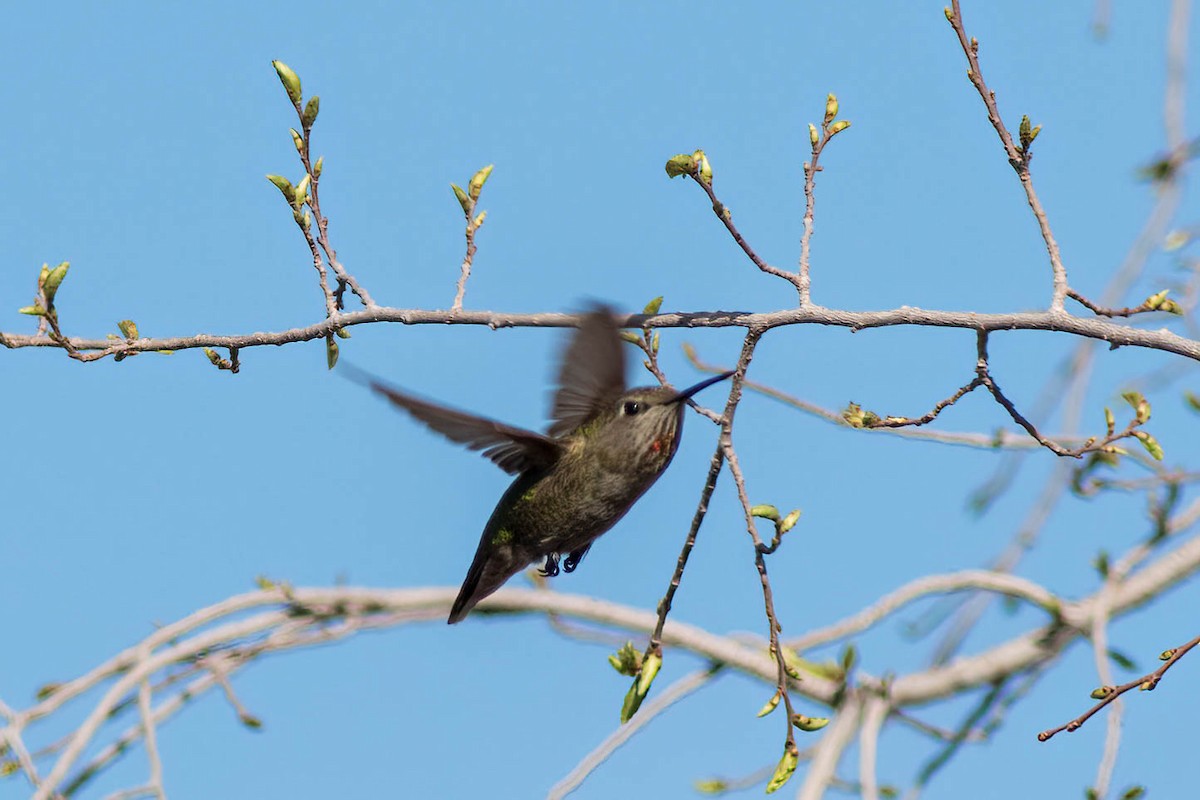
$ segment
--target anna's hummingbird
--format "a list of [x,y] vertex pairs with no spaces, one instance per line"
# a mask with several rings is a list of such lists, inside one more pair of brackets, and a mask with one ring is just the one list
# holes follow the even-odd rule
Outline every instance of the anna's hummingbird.
[[552,423],[545,435],[430,403],[368,377],[370,387],[440,434],[483,454],[516,478],[501,498],[486,525],[474,557],[448,619],[449,625],[460,621],[482,600],[529,564],[544,559],[543,576],[558,575],[560,558],[564,572],[573,572],[596,539],[611,528],[651,486],[670,463],[678,447],[685,400],[698,391],[731,375],[732,371],[713,377],[680,392],[668,387],[626,388],[624,351],[611,310],[599,306],[585,316],[563,356],[551,412]]

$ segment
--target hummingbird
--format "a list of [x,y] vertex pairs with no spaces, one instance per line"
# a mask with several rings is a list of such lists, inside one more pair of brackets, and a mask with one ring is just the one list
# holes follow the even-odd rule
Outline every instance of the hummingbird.
[[627,388],[625,354],[611,308],[598,305],[584,316],[563,355],[551,409],[551,422],[545,435],[433,403],[370,377],[363,378],[370,388],[439,434],[482,454],[515,479],[500,499],[483,530],[477,549],[450,613],[447,624],[458,623],[481,601],[530,564],[545,560],[539,572],[548,577],[570,572],[576,569],[597,538],[613,527],[662,474],[678,449],[685,401],[697,392],[734,374],[728,371],[680,391],[668,386]]

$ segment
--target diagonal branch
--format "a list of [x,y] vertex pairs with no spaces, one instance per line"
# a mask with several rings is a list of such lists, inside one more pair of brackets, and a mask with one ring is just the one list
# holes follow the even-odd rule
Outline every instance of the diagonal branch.
[[1122,685],[1102,687],[1095,692],[1102,695],[1100,702],[1078,717],[1064,724],[1038,734],[1038,740],[1044,742],[1063,731],[1074,732],[1095,714],[1130,690],[1137,688],[1147,691],[1153,690],[1168,670],[1190,651],[1200,643],[1200,635],[1182,646],[1163,652],[1167,657],[1164,664],[1156,670]]
[[595,748],[566,775],[549,790],[546,800],[560,800],[573,792],[604,762],[640,730],[671,707],[704,687],[718,675],[721,668],[715,665],[708,668],[690,673],[668,687],[652,701],[641,708],[636,716],[616,729]]
[[947,17],[953,28],[969,65],[968,77],[985,104],[989,121],[995,129],[1010,164],[1017,173],[1028,202],[1037,223],[1050,259],[1053,277],[1053,291],[1050,309],[1054,312],[1063,312],[1065,300],[1069,286],[1066,271],[1058,245],[1053,235],[1044,209],[1033,186],[1029,169],[1031,136],[1027,138],[1022,126],[1022,141],[1019,147],[1013,140],[1000,115],[993,91],[989,89],[984,80],[978,56],[979,41],[966,35],[959,0],[952,0],[952,9],[947,9]]

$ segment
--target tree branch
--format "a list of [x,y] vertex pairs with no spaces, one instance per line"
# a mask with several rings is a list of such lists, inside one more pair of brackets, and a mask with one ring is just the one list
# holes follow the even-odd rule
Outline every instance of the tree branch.
[[[1132,346],[1172,353],[1200,362],[1200,342],[1165,330],[1143,330],[1097,318],[1080,318],[1066,313],[1032,312],[982,314],[966,311],[942,311],[905,307],[880,311],[848,311],[811,306],[771,312],[681,312],[652,315],[632,314],[618,323],[628,328],[711,328],[740,327],[762,331],[793,325],[816,324],[846,328],[853,332],[873,328],[903,326],[943,327],[988,332],[1015,330],[1057,331],[1105,342],[1111,347]],[[576,327],[579,316],[565,313],[520,313],[407,309],[378,306],[335,316],[309,326],[282,331],[231,335],[200,334],[188,337],[140,338],[129,341],[68,338],[71,346],[80,351],[98,351],[103,356],[205,348],[246,348],[318,340],[349,326],[385,322],[409,325],[473,325],[493,328],[526,327]],[[0,344],[10,348],[63,346],[47,337],[0,333]]]

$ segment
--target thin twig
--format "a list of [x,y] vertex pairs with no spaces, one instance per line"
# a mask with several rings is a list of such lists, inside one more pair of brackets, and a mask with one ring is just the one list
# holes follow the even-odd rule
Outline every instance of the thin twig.
[[656,622],[646,650],[647,655],[660,652],[667,618],[671,610],[674,597],[681,583],[682,576],[695,545],[700,527],[707,512],[708,506],[723,464],[723,449],[719,443],[710,462],[709,469],[696,510],[667,588],[657,607]]
[[947,15],[969,64],[968,77],[983,101],[987,110],[988,118],[1000,139],[1009,162],[1018,175],[1029,205],[1033,213],[1049,255],[1053,278],[1053,290],[1050,308],[1052,312],[1063,312],[1066,295],[1069,287],[1066,270],[1056,241],[1052,233],[1046,214],[1034,189],[1029,169],[1031,139],[1018,147],[1014,142],[1000,115],[995,99],[995,93],[989,89],[984,81],[978,55],[978,41],[967,36],[964,25],[959,0],[952,0],[952,11]]
[[796,750],[794,727],[795,712],[789,690],[789,667],[785,651],[780,642],[781,625],[776,612],[773,594],[765,559],[779,547],[782,535],[779,528],[770,545],[764,544],[758,533],[744,479],[733,444],[731,424],[727,421],[723,429],[721,439],[726,461],[729,467],[743,511],[745,526],[754,547],[756,569],[759,575],[768,630],[769,651],[776,660],[777,668],[776,691],[784,704],[786,712],[786,726],[785,749],[789,751]]
[[963,386],[950,396],[938,402],[930,411],[918,418],[888,416],[864,422],[862,427],[875,428],[895,428],[926,425],[934,420],[944,410],[953,405],[964,396],[985,383],[981,377],[976,376],[972,381]]
[[[948,741],[956,737],[960,733],[933,724],[919,718],[903,709],[893,708],[890,715],[897,720],[934,739],[941,741]],[[983,731],[975,730],[967,733],[967,741],[980,742],[987,740],[987,736]]]
[[1089,437],[1081,446],[1074,448],[1067,448],[1056,442],[1043,436],[1031,422],[1019,412],[1013,403],[1004,394],[990,374],[987,345],[988,333],[979,330],[977,340],[978,356],[976,370],[979,381],[992,395],[999,404],[1008,412],[1012,419],[1040,444],[1059,456],[1073,458],[1081,458],[1084,454],[1104,451],[1118,441],[1135,436],[1147,436],[1144,432],[1138,431],[1144,420],[1134,417],[1122,431],[1110,430],[1104,438]]
[[957,728],[954,735],[939,752],[923,765],[919,771],[913,788],[915,793],[921,791],[941,768],[946,764],[968,739],[970,734],[1000,700],[1007,681],[1002,680],[994,683]]
[[467,282],[470,276],[474,257],[477,251],[477,247],[475,239],[477,230],[484,224],[485,214],[475,215],[475,209],[477,205],[477,198],[468,196],[463,208],[466,223],[464,233],[466,245],[465,253],[461,265],[459,278],[456,284],[455,296],[451,307],[451,311],[461,311],[463,304]]
[[776,689],[784,704],[786,712],[785,751],[792,752],[797,750],[793,723],[796,717],[789,690],[789,667],[784,650],[780,644],[779,635],[782,628],[775,609],[773,592],[764,558],[777,548],[782,534],[778,533],[770,546],[765,545],[758,535],[749,499],[732,440],[732,428],[734,413],[741,397],[741,385],[760,336],[752,332],[747,334],[738,362],[725,412],[720,441],[725,460],[731,472],[742,507],[746,526],[754,546],[755,564],[759,576],[769,634],[769,650],[776,660],[777,668]]
[[[724,462],[725,448],[723,438],[717,444],[693,519],[667,589],[657,608],[657,623],[646,650],[646,655],[660,653],[663,630],[672,606],[674,596],[679,586],[689,558],[696,541],[699,529],[707,512],[708,504]],[[752,330],[745,335],[724,413],[724,427],[731,426],[734,413],[740,397],[740,382],[744,377],[762,331]]]
[[[1023,450],[1036,449],[1042,446],[1026,437],[1005,429],[993,433],[955,432],[927,430],[919,430],[909,427],[869,426],[856,427],[848,422],[844,411],[835,411],[810,402],[763,383],[747,379],[743,383],[744,388],[780,402],[840,427],[858,430],[874,430],[884,434],[943,444],[959,445],[994,450],[1018,449]],[[715,365],[700,359],[694,347],[685,343],[683,349],[686,358],[699,370],[707,373],[718,374],[728,371],[726,367]],[[1055,440],[1067,442],[1084,441],[1076,437],[1056,435]]]
[[720,665],[716,665],[690,673],[669,686],[652,701],[644,706],[629,722],[618,727],[584,758],[565,776],[548,791],[547,800],[560,800],[570,794],[582,784],[584,780],[634,735],[669,708],[705,686],[720,672]]
[[738,245],[755,266],[765,273],[787,280],[799,289],[799,275],[771,266],[759,256],[745,239],[732,220],[732,213],[717,197],[712,187],[711,181],[704,179],[699,173],[699,164],[689,174],[699,186],[704,190],[712,204],[712,209]]
[[[303,147],[299,154],[305,169],[311,180],[308,202],[316,221],[318,233],[317,240],[338,280],[338,287],[333,294],[334,302],[333,312],[344,310],[344,291],[348,287],[357,295],[364,306],[370,308],[376,306],[369,293],[354,277],[348,273],[338,259],[328,235],[329,220],[322,212],[319,193],[320,172],[316,170],[311,159],[311,131],[313,120],[306,120],[303,109],[297,101],[293,105],[301,123]],[[321,276],[322,288],[328,293],[328,288],[325,284],[324,266],[317,268]],[[314,252],[315,260],[314,267],[319,261],[319,255]],[[306,229],[306,239],[312,238]]]
[[[658,361],[659,341],[659,335],[656,331],[652,334],[649,328],[643,328],[640,336],[636,335],[636,344],[646,356],[643,365],[659,382],[663,387],[672,385],[661,368]],[[716,424],[722,424],[723,416],[706,407],[702,406],[692,398],[688,398],[685,403],[698,413]]]
[[1137,688],[1147,691],[1153,690],[1168,670],[1200,642],[1200,635],[1185,644],[1168,651],[1164,651],[1164,655],[1170,653],[1164,664],[1154,671],[1119,686],[1106,686],[1099,689],[1105,695],[1096,705],[1078,717],[1062,725],[1039,733],[1037,739],[1043,743],[1062,731],[1073,732],[1078,729],[1099,711],[1132,689]]
[[924,764],[917,773],[917,779],[913,786],[913,794],[919,793],[949,761],[968,739],[971,733],[1001,700],[1007,681],[996,681],[961,723],[945,746]]
[[249,712],[238,698],[228,678],[228,673],[227,659],[220,654],[210,658],[203,659],[202,663],[212,674],[216,682],[220,686],[227,701],[235,712],[240,722],[254,728],[260,727],[261,723],[257,717]]
[[818,164],[820,156],[832,137],[846,128],[842,126],[835,130],[830,126],[837,121],[830,111],[829,102],[835,103],[834,96],[830,95],[819,136],[811,144],[811,159],[803,165],[805,180],[804,188],[805,210],[802,221],[803,229],[800,244],[798,271],[793,282],[796,286],[799,297],[799,305],[802,307],[811,304],[811,244],[814,228],[815,194],[815,175],[824,169]]
[[1161,304],[1156,305],[1149,298],[1137,307],[1109,308],[1094,303],[1072,289],[1068,291],[1067,296],[1084,306],[1097,315],[1107,317],[1129,317],[1134,315],[1156,311],[1165,310],[1160,308]]

